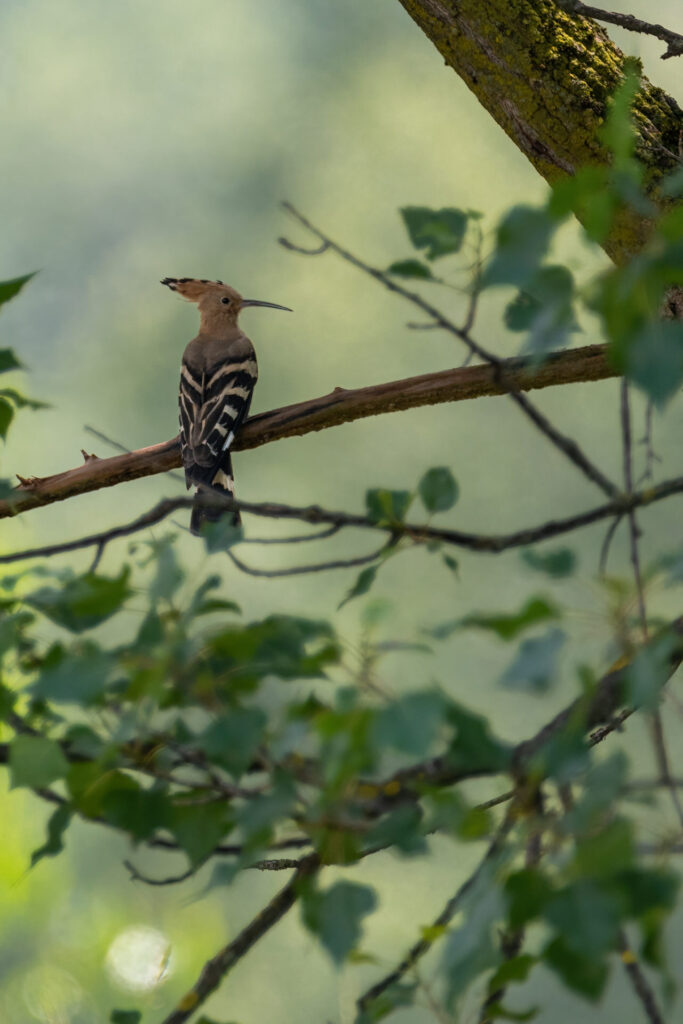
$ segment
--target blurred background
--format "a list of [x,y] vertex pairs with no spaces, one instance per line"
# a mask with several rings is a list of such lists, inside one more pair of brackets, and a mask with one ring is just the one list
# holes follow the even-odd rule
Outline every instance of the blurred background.
[[[307,246],[311,240],[279,207],[287,198],[333,238],[379,267],[412,254],[397,209],[406,204],[481,210],[486,233],[509,205],[541,201],[546,187],[395,1],[202,0],[198,3],[5,0],[0,11],[2,112],[0,280],[38,269],[40,273],[1,314],[0,346],[12,346],[28,368],[26,390],[53,408],[20,416],[2,453],[1,474],[48,475],[79,465],[81,447],[104,457],[114,452],[83,430],[88,424],[131,449],[165,440],[177,432],[176,393],[180,354],[197,329],[196,309],[159,286],[164,275],[221,278],[247,295],[292,306],[294,314],[254,309],[243,316],[261,365],[253,413],[327,393],[460,365],[465,355],[443,334],[408,329],[414,310],[332,255],[306,259],[277,245],[278,235]],[[283,880],[249,873],[202,899],[203,876],[179,887],[151,889],[132,883],[120,861],[130,852],[94,825],[71,829],[66,854],[27,872],[30,852],[42,843],[47,813],[30,795],[2,790],[3,841],[0,845],[0,1017],[9,1024],[105,1022],[113,1005],[139,1007],[156,1021],[220,945],[229,940]],[[460,483],[462,499],[443,521],[464,529],[505,531],[583,509],[601,498],[501,397],[378,417],[236,454],[237,493],[242,497],[361,511],[366,487],[411,488],[429,466],[449,465]],[[380,666],[381,682],[392,692],[436,680],[466,704],[491,716],[498,733],[511,740],[528,734],[576,691],[576,665],[607,666],[614,600],[595,578],[603,528],[596,526],[572,539],[581,567],[571,584],[548,586],[523,567],[516,552],[498,558],[461,556],[458,577],[418,550],[392,561],[380,574],[372,599],[386,601],[385,638],[419,638],[421,627],[483,608],[515,611],[534,592],[551,593],[571,610],[561,683],[542,699],[501,689],[497,682],[514,651],[477,634],[457,636],[426,657],[389,655]],[[354,1001],[379,967],[351,966],[336,974],[294,914],[270,934],[206,1008],[212,1017],[243,1022],[352,1021]],[[436,914],[480,852],[441,840],[433,843],[431,869],[386,855],[364,863],[353,875],[378,885],[383,902],[367,927],[362,949],[387,967]],[[65,539],[132,518],[183,485],[164,475],[70,500],[2,524],[0,551]],[[276,610],[329,617],[354,579],[355,572],[270,581],[248,578],[209,559],[184,532],[177,543],[193,583],[217,568],[249,618]],[[541,392],[536,401],[608,471],[619,467],[618,386],[610,381]],[[595,1010],[560,991],[553,978],[541,974],[522,991],[524,1004],[544,1003],[538,1021],[631,1019],[632,997],[617,974],[602,1006]],[[660,62],[663,44],[613,30],[612,37],[630,53],[640,54],[652,80],[682,100],[679,61]],[[643,514],[645,556],[680,544],[680,512],[674,500]],[[520,337],[505,333],[501,313],[509,294],[495,292],[482,304],[475,335],[503,355],[516,353]],[[607,263],[571,225],[562,230],[556,252],[582,282]],[[675,402],[656,426],[655,445],[668,477],[680,473],[681,405]],[[366,600],[351,603],[336,619],[352,664],[357,655]],[[674,0],[651,0],[641,15],[680,29],[680,12]],[[260,568],[289,564],[291,549],[242,549]],[[649,608],[668,617],[681,612],[676,592],[652,589]],[[314,555],[371,551],[373,538],[347,536]],[[150,873],[174,874],[182,861],[139,854]],[[637,724],[628,737],[646,773],[654,768]],[[429,294],[457,319],[465,301],[454,291]],[[628,576],[626,545],[621,535],[614,544],[611,570]],[[669,700],[670,747],[679,746],[683,725],[678,708]],[[101,571],[114,571],[128,550],[124,541],[108,548]],[[433,1018],[426,1009],[397,1012],[399,1024],[420,1024]],[[576,345],[601,340],[588,319]],[[276,533],[284,527],[251,520],[247,530]],[[456,260],[442,266],[453,282],[464,283]],[[635,400],[636,434],[642,435],[643,409]],[[671,949],[683,936],[680,919],[670,933]],[[71,563],[84,569],[88,553]]]

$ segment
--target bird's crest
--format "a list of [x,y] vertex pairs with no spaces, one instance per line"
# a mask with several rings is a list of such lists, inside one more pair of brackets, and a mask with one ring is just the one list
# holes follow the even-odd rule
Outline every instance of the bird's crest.
[[193,302],[199,302],[203,297],[211,292],[222,295],[227,295],[234,299],[238,294],[231,288],[219,280],[215,281],[204,279],[166,277],[160,282],[187,300]]

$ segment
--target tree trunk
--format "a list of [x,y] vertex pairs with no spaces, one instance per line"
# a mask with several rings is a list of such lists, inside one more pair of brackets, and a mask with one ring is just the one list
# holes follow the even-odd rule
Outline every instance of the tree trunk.
[[[624,55],[598,24],[584,17],[565,13],[551,0],[398,0],[501,127],[550,184],[588,164],[606,164],[609,157],[599,138],[606,113],[608,100],[623,77]],[[634,109],[638,156],[644,165],[647,191],[656,202],[662,177],[680,164],[683,113],[674,99],[643,77]],[[632,211],[621,216],[603,247],[617,264],[625,261],[641,248],[648,235],[651,222]]]

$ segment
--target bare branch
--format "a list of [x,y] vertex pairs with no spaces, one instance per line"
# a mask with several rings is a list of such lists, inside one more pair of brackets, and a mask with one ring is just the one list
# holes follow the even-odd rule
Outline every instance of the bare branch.
[[630,948],[625,934],[623,930],[619,932],[619,947],[623,964],[635,993],[643,1008],[646,1017],[650,1024],[664,1024],[664,1018],[658,1006],[653,992],[634,954]]
[[[503,360],[501,373],[495,373],[490,366],[478,365],[442,371],[358,389],[337,389],[325,396],[281,408],[252,417],[241,430],[234,444],[235,450],[246,450],[274,441],[332,427],[364,417],[425,406],[505,394],[512,388],[520,391],[571,383],[601,380],[617,376],[617,371],[607,362],[605,346],[587,346],[583,348],[554,354],[542,366],[533,368],[522,358]],[[47,477],[26,479],[25,485],[17,488],[9,500],[0,501],[0,519],[91,491],[147,476],[167,472],[181,465],[178,438],[168,441],[109,458],[90,461],[71,470]]]
[[237,937],[206,963],[193,987],[181,1000],[175,1009],[164,1019],[163,1024],[182,1024],[187,1021],[221,983],[227,974],[246,954],[284,915],[293,905],[297,898],[301,881],[316,872],[320,866],[317,854],[311,854],[301,860],[292,878],[255,918],[240,933]]
[[[323,509],[319,506],[298,507],[274,503],[250,503],[208,494],[201,499],[208,506],[239,510],[244,513],[267,518],[299,520],[311,524],[328,523],[339,528],[360,528],[378,530],[399,537],[406,537],[416,542],[437,541],[475,552],[494,554],[559,536],[614,516],[620,516],[635,508],[646,507],[683,491],[683,476],[663,482],[656,486],[614,500],[573,516],[554,520],[507,534],[479,534],[418,524],[389,524],[377,523],[365,516]],[[161,521],[179,509],[191,507],[194,499],[183,497],[174,499],[164,499],[150,510],[127,524],[66,542],[0,555],[0,564],[7,564],[38,557],[48,557],[108,543],[116,539],[134,534]]]
[[256,569],[247,565],[236,556],[232,550],[227,551],[228,556],[236,567],[241,571],[249,575],[258,577],[273,578],[307,574],[337,569],[342,569],[370,564],[382,556],[390,547],[395,546],[397,540],[392,537],[389,541],[374,551],[367,555],[346,559],[315,563],[287,568],[270,570]]
[[612,24],[630,31],[653,36],[667,43],[668,47],[661,59],[666,59],[683,54],[683,35],[666,28],[659,24],[647,22],[632,15],[619,12],[610,12],[594,6],[585,4],[578,0],[556,0],[559,6],[569,13],[576,14],[606,23]]

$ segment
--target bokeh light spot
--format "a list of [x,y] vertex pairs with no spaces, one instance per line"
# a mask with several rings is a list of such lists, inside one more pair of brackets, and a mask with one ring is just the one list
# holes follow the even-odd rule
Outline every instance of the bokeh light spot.
[[125,929],[118,933],[110,945],[106,955],[106,966],[112,979],[117,985],[132,991],[148,991],[165,982],[173,971],[170,942],[163,933],[149,926],[137,925]]

